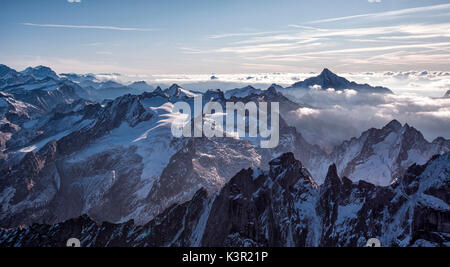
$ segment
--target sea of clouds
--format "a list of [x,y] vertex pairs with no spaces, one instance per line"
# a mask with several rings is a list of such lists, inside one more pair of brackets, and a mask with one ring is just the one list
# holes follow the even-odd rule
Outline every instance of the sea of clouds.
[[398,94],[369,94],[359,93],[353,90],[337,91],[332,89],[324,90],[313,88],[300,98],[291,93],[289,97],[297,102],[306,104],[310,106],[301,108],[288,115],[288,121],[298,129],[305,137],[309,141],[329,148],[353,137],[359,137],[362,132],[374,127],[381,128],[391,121],[395,119],[404,124],[408,124],[421,131],[427,140],[431,141],[438,137],[450,138],[450,98],[435,98],[408,93]]
[[[180,85],[189,90],[200,91],[204,91],[210,89],[217,89],[228,90],[247,86],[251,85],[257,88],[264,89],[268,88],[272,84],[276,84],[287,87],[299,81],[302,81],[308,78],[319,75],[319,73],[281,73],[275,72],[273,73],[254,73],[232,74],[179,74],[157,75],[131,75],[109,74],[100,74],[96,77],[102,80],[114,80],[123,83],[130,83],[136,81],[145,81],[152,85],[169,86],[175,83]],[[389,88],[397,94],[409,93],[434,97],[442,97],[446,91],[450,89],[450,72],[436,71],[408,71],[406,72],[373,72],[351,73],[339,73],[339,75],[344,77],[351,81],[362,83],[367,83],[373,86],[383,86]]]
[[[371,72],[338,74],[348,79],[360,83],[367,83],[373,86],[383,86],[389,88],[396,94],[392,95],[372,94],[361,94],[353,90],[339,91],[313,88],[306,94],[293,90],[289,90],[284,93],[294,101],[304,104],[304,107],[288,115],[288,121],[298,129],[309,142],[328,147],[339,144],[344,140],[360,136],[362,132],[374,127],[380,128],[395,119],[404,124],[409,124],[422,132],[427,140],[431,141],[438,137],[450,138],[450,99],[441,98],[450,88],[450,72],[431,71],[411,71],[409,72],[387,72],[379,73]],[[277,84],[286,87],[310,77],[317,76],[318,73],[261,73],[257,74],[164,75],[144,76],[102,75],[100,79],[111,79],[125,83],[140,80],[144,80],[155,86],[160,85],[164,88],[174,83],[178,84],[189,90],[202,91],[209,89],[216,89],[227,90],[251,85],[257,88],[266,89],[272,84]]]

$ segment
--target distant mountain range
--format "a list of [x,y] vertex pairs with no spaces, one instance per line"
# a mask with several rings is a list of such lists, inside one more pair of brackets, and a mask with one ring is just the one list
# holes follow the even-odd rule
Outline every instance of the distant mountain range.
[[324,69],[320,75],[316,77],[309,78],[304,81],[295,83],[289,88],[300,89],[309,89],[314,86],[320,86],[324,90],[332,88],[338,91],[348,89],[354,90],[359,92],[370,93],[383,93],[392,94],[393,92],[387,88],[378,86],[377,87],[373,87],[367,84],[358,84],[354,82],[351,82],[346,79],[335,74],[328,69]]
[[28,68],[21,72],[19,72],[4,65],[0,65],[0,90],[5,92],[18,94],[27,91],[35,91],[39,90],[46,91],[57,91],[63,86],[71,86],[77,95],[81,98],[88,100],[101,102],[105,99],[113,99],[126,94],[140,94],[147,91],[154,91],[153,87],[142,81],[133,83],[127,86],[114,81],[102,81],[98,79],[92,74],[81,75],[77,74],[57,74],[49,68],[44,66],[40,66],[33,68]]

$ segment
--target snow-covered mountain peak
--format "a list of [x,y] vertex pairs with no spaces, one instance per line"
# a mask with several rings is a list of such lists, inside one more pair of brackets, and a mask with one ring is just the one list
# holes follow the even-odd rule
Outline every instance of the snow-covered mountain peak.
[[262,90],[254,88],[254,87],[250,85],[242,88],[238,88],[226,91],[225,94],[225,95],[228,99],[233,97],[242,98],[246,97],[250,95],[258,95],[262,93]]
[[313,188],[318,188],[316,183],[307,169],[303,165],[300,161],[296,160],[293,153],[285,153],[277,158],[273,160],[269,163],[270,168],[269,175],[274,181],[276,181],[286,189],[289,190],[289,188],[295,185],[301,180],[305,183],[310,185]]
[[271,95],[275,95],[278,94],[277,88],[274,86],[270,86],[267,90],[266,92]]
[[144,81],[138,81],[133,83],[128,86],[129,87],[136,90],[147,92],[153,91],[154,89],[153,87],[148,84]]
[[221,102],[221,103],[225,101],[225,96],[224,92],[223,92],[219,89],[215,89],[213,90],[209,90],[203,94],[203,97],[206,102],[213,101],[217,102]]
[[197,96],[196,94],[188,90],[187,90],[176,84],[173,84],[173,85],[164,91],[170,98],[177,98],[181,99],[186,98],[193,98]]
[[242,90],[255,90],[256,88],[250,85],[247,86],[240,89]]
[[11,75],[15,75],[19,73],[13,69],[8,67],[8,66],[1,64],[0,65],[0,78],[3,78],[9,74]]
[[361,137],[350,140],[335,148],[329,160],[338,166],[338,173],[342,176],[346,176],[353,180],[364,180],[379,185],[387,186],[395,179],[403,175],[406,169],[414,163],[421,164],[425,164],[434,154],[441,154],[450,151],[450,141],[443,138],[430,143],[425,139],[421,132],[407,124],[403,126],[398,121],[394,120],[381,129],[371,129],[363,133]]
[[125,86],[115,81],[109,80],[101,83],[100,82],[99,89],[109,89],[122,88]]
[[33,68],[31,67],[30,67],[21,72],[22,74],[31,76],[37,80],[42,80],[47,78],[51,78],[56,80],[60,78],[59,77],[51,68],[44,66],[38,66]]
[[285,88],[279,85],[274,83],[275,84],[271,84],[271,86],[267,89],[270,90],[278,90],[276,91],[281,90]]
[[158,87],[154,90],[154,93],[160,94],[158,93],[163,93],[163,91],[161,87],[160,86],[156,86]]
[[62,77],[63,78],[65,78],[74,82],[78,82],[79,83],[87,81],[93,82],[94,81],[98,81],[94,74],[85,74],[67,73],[62,73],[58,75]]
[[181,89],[183,88],[177,84],[173,84],[168,88],[169,92],[176,92],[180,90]]
[[331,82],[339,80],[340,77],[331,71],[327,68],[326,68],[321,72],[322,73],[318,76],[325,81],[331,81]]
[[401,123],[397,120],[393,120],[384,127],[383,128],[384,131],[390,131],[399,132],[403,127]]
[[335,74],[328,69],[324,69],[321,73],[320,75],[304,80],[306,81],[296,83],[291,87],[298,88],[308,88],[312,86],[317,86],[317,85],[321,86],[322,89],[327,89],[332,88],[336,90],[351,89],[350,87],[351,83],[346,79]]

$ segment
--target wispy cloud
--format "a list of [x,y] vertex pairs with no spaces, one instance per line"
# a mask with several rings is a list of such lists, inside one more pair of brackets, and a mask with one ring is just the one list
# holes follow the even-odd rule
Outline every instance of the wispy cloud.
[[67,0],[67,2],[72,3],[81,3],[81,0]]
[[[209,53],[233,53],[237,54],[260,53],[265,53],[269,52],[273,53],[290,50],[302,50],[301,56],[312,55],[334,54],[349,53],[361,53],[383,51],[399,49],[428,48],[440,47],[444,45],[448,45],[448,42],[441,42],[446,38],[450,38],[450,23],[444,23],[440,24],[404,24],[392,26],[376,27],[346,28],[336,29],[305,27],[298,25],[290,25],[290,26],[302,30],[285,34],[276,34],[264,36],[259,36],[234,42],[229,45],[218,48],[205,49],[185,48],[181,48],[184,52],[192,54]],[[337,44],[341,45],[345,42],[352,43],[353,48],[349,49],[330,49]],[[355,47],[355,42],[362,43],[371,43],[371,46]],[[261,57],[272,57],[278,60],[280,55],[268,55],[266,54]],[[437,44],[435,39],[430,45],[429,38],[442,38]],[[304,51],[313,47],[315,51]]]
[[202,51],[198,49],[195,49],[187,47],[181,47],[180,50],[181,50],[186,54],[198,54],[202,53]]
[[[284,42],[307,43],[320,41],[324,41],[330,38],[338,37],[343,38],[349,38],[369,36],[374,37],[383,35],[388,36],[402,36],[404,37],[399,39],[406,39],[410,35],[416,37],[420,36],[424,39],[431,35],[439,37],[450,37],[450,23],[444,23],[442,24],[404,24],[392,26],[376,27],[346,28],[334,29],[322,28],[318,28],[299,25],[289,25],[289,27],[299,29],[299,31],[280,34],[275,34],[264,36],[259,36],[232,43],[235,44],[256,44],[278,42]],[[375,37],[373,40],[377,40]]]
[[218,39],[236,37],[245,37],[252,36],[267,35],[280,33],[280,31],[269,31],[265,32],[251,32],[233,33],[228,33],[213,35],[208,36],[209,39]]
[[299,47],[299,45],[294,43],[295,44],[287,43],[275,43],[271,44],[262,44],[256,45],[246,46],[224,47],[213,51],[216,52],[235,53],[240,54],[255,53],[271,51],[282,51],[295,49]]
[[113,53],[109,51],[97,51],[96,54],[101,55],[113,55]]
[[443,4],[439,5],[436,5],[405,9],[376,13],[372,13],[364,14],[349,16],[340,17],[311,21],[307,23],[313,24],[333,22],[347,20],[362,18],[382,18],[390,16],[395,16],[404,15],[422,12],[427,12],[441,10],[450,9],[450,4]]
[[36,27],[54,28],[75,29],[81,29],[100,30],[104,30],[125,31],[131,31],[148,32],[155,31],[158,29],[146,28],[137,28],[123,27],[109,26],[87,25],[76,25],[54,24],[47,24],[25,23],[21,23],[22,25]]
[[438,42],[430,44],[412,44],[404,45],[382,46],[371,47],[353,48],[345,49],[327,50],[317,51],[302,53],[291,54],[279,55],[269,55],[258,57],[261,59],[272,59],[282,61],[295,61],[297,57],[313,55],[326,55],[333,54],[331,55],[340,54],[351,54],[360,53],[375,52],[395,50],[420,49],[419,48],[427,49],[431,49],[450,48],[450,42]]

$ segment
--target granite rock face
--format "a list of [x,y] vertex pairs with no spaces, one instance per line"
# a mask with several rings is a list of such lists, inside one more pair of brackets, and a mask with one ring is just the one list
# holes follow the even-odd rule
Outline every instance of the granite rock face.
[[138,226],[132,221],[123,224],[97,223],[89,217],[84,216],[51,226],[37,224],[27,227],[0,231],[0,246],[65,246],[67,239],[74,237],[79,238],[83,246],[110,246],[114,247],[143,246],[155,247],[166,246],[184,247],[189,246],[224,246],[277,247],[330,246],[353,247],[364,246],[369,238],[378,238],[384,246],[450,246],[450,207],[448,201],[448,189],[450,185],[450,153],[433,157],[425,166],[414,165],[406,171],[406,175],[388,187],[379,187],[363,181],[355,183],[345,177],[339,177],[336,166],[330,166],[324,185],[318,186],[300,162],[295,159],[293,153],[286,153],[270,162],[270,169],[266,171],[247,169],[242,170],[229,181],[219,193],[209,196],[206,190],[202,189],[197,192],[191,201],[171,206],[146,225]]

